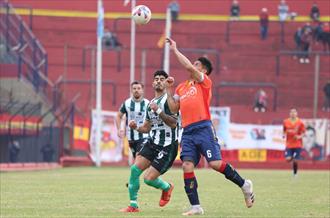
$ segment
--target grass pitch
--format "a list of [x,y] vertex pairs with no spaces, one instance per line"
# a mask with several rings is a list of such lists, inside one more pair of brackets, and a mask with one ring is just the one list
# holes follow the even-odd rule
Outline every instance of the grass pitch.
[[[129,173],[129,168],[105,168],[67,168],[48,171],[20,172],[0,173],[0,217],[15,218],[31,217],[36,218],[46,218],[50,217],[59,218],[116,217],[148,217],[152,218],[165,217],[182,217],[181,213],[190,207],[184,191],[181,169],[172,169],[162,177],[167,181],[172,181],[175,186],[170,203],[162,209],[158,205],[161,192],[146,185],[141,181],[141,187],[139,195],[140,213],[126,214],[117,211],[128,205],[128,192],[125,184],[128,179]],[[250,209],[246,208],[241,190],[218,173],[205,169],[194,172],[198,178],[200,200],[206,214],[201,217],[261,217],[274,218],[281,217],[285,218],[294,217],[330,217],[330,171],[300,171],[298,178],[293,178],[290,171],[258,170],[238,170],[243,177],[250,178],[254,183],[254,188],[256,195],[255,205]]]

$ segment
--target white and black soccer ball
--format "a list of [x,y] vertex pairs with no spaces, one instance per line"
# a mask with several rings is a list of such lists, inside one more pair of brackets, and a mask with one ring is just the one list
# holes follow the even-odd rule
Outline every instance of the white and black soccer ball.
[[150,21],[151,17],[151,12],[149,8],[147,6],[143,5],[139,5],[135,7],[134,8],[132,11],[132,17],[136,24],[139,25],[144,25],[148,23]]

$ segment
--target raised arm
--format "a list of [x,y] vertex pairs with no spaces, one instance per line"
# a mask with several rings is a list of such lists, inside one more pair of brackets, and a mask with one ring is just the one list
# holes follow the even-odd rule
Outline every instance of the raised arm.
[[170,44],[170,48],[174,53],[181,65],[189,72],[190,72],[191,78],[192,78],[197,81],[201,81],[203,78],[203,73],[197,70],[195,67],[186,56],[185,56],[177,49],[176,42],[173,40],[169,38],[167,38],[166,41],[167,42]]
[[175,114],[178,113],[178,112],[180,108],[179,100],[179,96],[174,96],[173,91],[174,78],[172,77],[168,77],[166,80],[166,90],[168,97],[167,96],[167,101],[170,111]]

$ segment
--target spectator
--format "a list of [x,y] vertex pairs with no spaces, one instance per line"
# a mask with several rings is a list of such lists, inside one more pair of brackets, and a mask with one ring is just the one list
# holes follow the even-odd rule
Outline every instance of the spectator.
[[324,96],[324,104],[322,109],[325,111],[328,111],[329,113],[330,109],[330,80],[328,80],[326,84],[325,84],[323,88]]
[[316,131],[314,127],[310,126],[309,125],[306,129],[305,134],[303,140],[303,149],[301,153],[301,155],[302,159],[309,160],[309,159],[316,160],[322,160],[324,157],[323,150],[323,146],[317,143],[316,136]]
[[269,19],[268,10],[267,8],[262,8],[261,12],[259,16],[260,20],[260,35],[262,40],[265,40],[267,38],[268,32]]
[[303,27],[303,32],[307,29],[311,32],[313,32],[313,26],[312,28],[311,23],[307,22]]
[[289,6],[287,5],[285,0],[281,0],[280,4],[278,6],[278,11],[279,21],[281,22],[285,22],[287,19],[289,10]]
[[15,141],[11,141],[11,143],[9,145],[9,158],[11,163],[16,163],[18,160],[18,156],[20,152],[20,145],[18,141],[14,140]]
[[323,23],[322,27],[322,31],[320,35],[320,39],[323,45],[324,49],[324,51],[330,51],[330,27],[329,23]]
[[55,151],[53,147],[50,143],[47,143],[43,146],[42,146],[41,150],[40,150],[43,156],[43,161],[46,162],[52,162],[53,160],[53,156]]
[[300,59],[300,63],[309,63],[310,61],[308,57],[309,57],[309,53],[310,45],[312,41],[312,30],[309,28],[304,28],[301,37],[301,44],[302,52],[305,52],[301,55]]
[[240,9],[239,2],[237,0],[233,0],[232,3],[230,10],[230,20],[239,20],[240,13]]
[[173,0],[168,6],[169,10],[170,9],[172,21],[176,22],[178,19],[179,14],[180,10],[180,6],[178,2],[179,1]]
[[[296,46],[296,50],[297,52],[301,51],[301,41],[302,29],[300,26],[295,33],[294,38],[294,39]],[[297,56],[295,54],[294,58],[295,60]]]
[[122,47],[122,45],[119,41],[115,33],[112,33],[112,32],[108,30],[110,29],[105,29],[104,34],[102,41],[103,46],[107,49],[109,50],[112,49],[117,49]]
[[266,112],[267,106],[267,99],[268,97],[266,93],[263,89],[262,89],[258,90],[258,91],[255,96],[255,101],[254,108],[253,108],[255,112]]
[[313,34],[313,40],[318,43],[319,42],[321,41],[321,37],[323,30],[323,26],[322,22],[317,22],[317,24],[314,29]]
[[311,9],[310,14],[310,18],[314,21],[318,21],[320,17],[320,11],[317,4],[314,2]]

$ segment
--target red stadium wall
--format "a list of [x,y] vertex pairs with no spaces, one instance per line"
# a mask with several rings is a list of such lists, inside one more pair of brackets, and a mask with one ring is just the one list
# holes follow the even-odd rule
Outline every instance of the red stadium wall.
[[[268,41],[259,41],[259,22],[233,24],[230,44],[225,42],[226,22],[184,21],[173,24],[173,36],[177,41],[180,47],[207,48],[215,48],[221,50],[221,74],[213,73],[212,77],[215,85],[221,81],[238,82],[242,81],[251,82],[275,82],[279,89],[278,99],[279,105],[277,112],[269,112],[265,114],[255,113],[251,111],[255,89],[233,89],[229,88],[220,90],[220,106],[230,105],[232,109],[232,120],[236,122],[252,122],[263,123],[281,119],[286,116],[289,107],[297,106],[301,115],[310,118],[313,99],[313,79],[314,63],[307,65],[301,65],[289,57],[282,59],[282,70],[280,76],[275,75],[275,59],[280,49],[280,28],[277,22],[271,22]],[[90,69],[82,70],[82,54],[84,46],[96,44],[96,18],[33,16],[33,30],[47,50],[49,57],[49,77],[54,81],[66,71],[66,79],[80,79],[91,80]],[[128,96],[129,66],[129,51],[130,37],[128,20],[123,20],[118,23],[117,35],[127,49],[121,53],[122,68],[119,73],[116,66],[117,55],[113,52],[104,52],[103,79],[114,81],[117,85],[118,91],[116,104],[112,105],[111,86],[105,86],[103,90],[104,98],[103,107],[107,110],[117,110],[120,103]],[[12,0],[13,5],[25,5],[34,8],[91,11],[96,12],[96,1],[83,1],[85,5],[78,1],[44,1]],[[187,1],[180,1],[182,13],[227,14],[230,1]],[[164,21],[153,20],[146,26],[137,27],[137,48],[155,48],[158,40],[163,31]],[[80,109],[87,113],[95,102],[92,98],[91,88],[90,84],[63,84],[62,88],[69,99],[80,91],[81,95],[77,102]],[[243,15],[257,15],[261,7],[269,7],[271,14],[276,15],[278,1],[245,1],[240,1]],[[148,54],[148,63],[154,63],[147,70],[147,79],[146,94],[148,98],[152,97],[153,92],[150,86],[152,72],[159,67],[162,49],[157,50]],[[291,9],[302,15],[308,15],[310,7],[313,1],[287,1]],[[128,12],[130,7],[122,7],[123,0],[113,1],[104,1],[106,12]],[[154,13],[159,13],[163,11],[169,1],[139,1],[139,4],[148,4]],[[285,40],[289,47],[294,47],[292,36],[297,27],[303,25],[303,23],[288,23]],[[176,60],[172,56],[171,63],[171,72],[178,82],[186,78]],[[330,71],[329,66],[321,69],[319,93],[319,107],[323,102],[322,87]],[[319,1],[318,2],[322,14],[329,15],[329,1]],[[136,60],[137,64],[136,69],[137,75],[136,79],[140,79],[140,67],[141,53],[138,49]],[[68,44],[68,67],[64,68],[64,44]],[[322,66],[327,66],[328,58],[321,58]],[[112,28],[113,20],[107,19],[105,24]],[[269,93],[269,103],[275,97]],[[320,111],[318,116],[327,116]],[[90,54],[87,59],[90,65]]]

